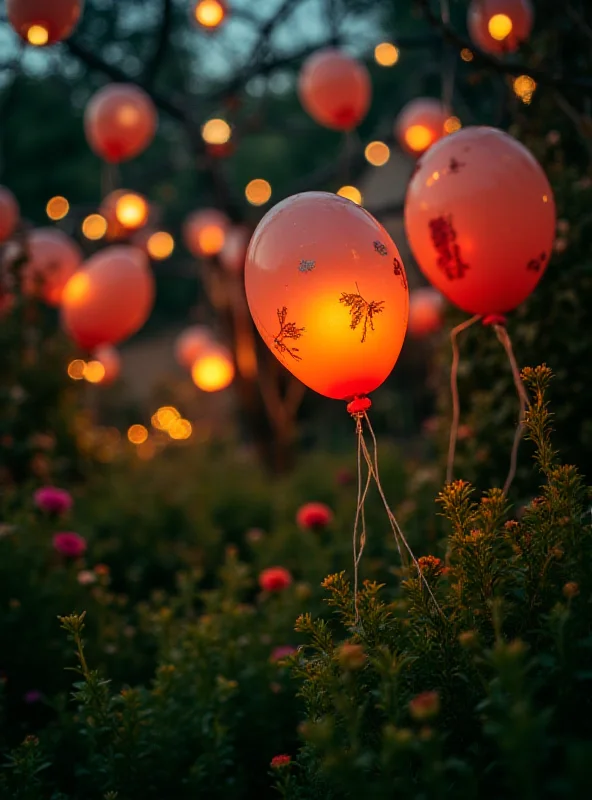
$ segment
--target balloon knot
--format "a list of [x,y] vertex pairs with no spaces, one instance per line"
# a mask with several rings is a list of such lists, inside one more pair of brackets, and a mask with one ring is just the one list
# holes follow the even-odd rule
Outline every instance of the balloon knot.
[[497,325],[505,326],[508,319],[504,316],[499,314],[491,314],[483,316],[482,323],[484,326]]
[[347,404],[347,411],[353,416],[355,416],[363,414],[371,407],[372,403],[368,397],[365,396],[356,397]]

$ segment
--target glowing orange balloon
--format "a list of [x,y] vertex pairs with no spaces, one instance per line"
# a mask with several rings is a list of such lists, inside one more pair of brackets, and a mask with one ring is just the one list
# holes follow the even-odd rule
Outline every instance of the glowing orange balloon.
[[11,191],[4,186],[0,186],[0,244],[10,238],[18,223],[20,216],[20,210],[16,199]]
[[93,354],[93,358],[101,364],[104,368],[104,374],[99,383],[102,385],[109,385],[117,379],[121,370],[121,359],[117,350],[113,347],[109,345],[105,345],[96,349]]
[[219,254],[223,248],[230,223],[226,215],[215,209],[207,209],[191,213],[186,219],[183,228],[183,239],[188,250],[196,257],[209,257]]
[[402,149],[416,157],[420,155],[445,135],[445,123],[451,114],[440,101],[430,98],[419,98],[408,103],[399,114],[395,123],[395,135]]
[[154,280],[144,253],[130,246],[121,245],[109,247],[90,258],[85,264],[67,283],[62,295],[62,322],[66,331],[82,348],[93,349],[104,344],[114,344],[127,338],[141,328],[148,318],[154,302]]
[[147,93],[138,87],[130,84],[109,84],[94,94],[86,108],[84,118],[85,134],[91,149],[106,161],[116,163],[128,160],[136,156],[146,149],[153,139],[158,122],[156,109],[153,102]]
[[471,0],[468,11],[467,23],[469,34],[473,43],[485,52],[493,54],[516,51],[522,43],[527,40],[532,30],[534,13],[530,0]]
[[406,276],[399,252],[387,232],[368,212],[345,198],[321,191],[297,194],[281,202],[268,212],[257,227],[248,249],[245,270],[246,293],[251,314],[261,336],[279,361],[306,385],[323,395],[336,399],[346,399],[372,392],[388,377],[398,357],[406,332],[409,300]]
[[370,105],[372,88],[369,74],[365,66],[355,59],[335,49],[327,48],[314,53],[303,64],[298,81],[298,92],[301,103],[308,114],[319,124],[332,129],[347,131],[356,128],[367,114]]
[[461,309],[473,314],[504,314],[519,305],[534,290],[548,263],[555,234],[556,219],[553,193],[544,172],[530,152],[514,138],[499,130],[487,127],[468,127],[441,140],[422,157],[408,187],[405,205],[405,225],[411,249],[421,269],[431,283]]
[[244,269],[245,259],[251,233],[248,228],[241,226],[235,226],[230,228],[227,232],[224,243],[219,255],[220,261],[223,267],[228,271],[232,273],[241,273]]
[[228,387],[234,378],[235,371],[230,351],[218,345],[207,350],[198,357],[191,369],[192,380],[197,387],[203,391],[210,392],[220,391]]
[[82,12],[83,0],[7,0],[6,5],[7,16],[12,26],[22,39],[35,46],[50,45],[65,39],[71,34],[78,22]]
[[439,292],[432,288],[426,287],[414,290],[410,293],[408,330],[411,337],[418,339],[426,337],[440,330],[443,326],[444,298]]
[[30,296],[40,296],[48,305],[56,306],[60,304],[62,293],[66,284],[79,267],[82,261],[83,255],[79,247],[69,236],[59,229],[51,228],[40,228],[32,232],[28,239],[29,260],[24,267],[22,274],[22,289],[24,294]]
[[194,9],[194,19],[200,27],[208,31],[212,31],[218,28],[224,21],[228,12],[228,6],[225,0],[197,0]]
[[178,336],[175,342],[175,356],[178,363],[185,368],[190,369],[199,356],[213,346],[213,338],[210,329],[204,326],[190,326]]

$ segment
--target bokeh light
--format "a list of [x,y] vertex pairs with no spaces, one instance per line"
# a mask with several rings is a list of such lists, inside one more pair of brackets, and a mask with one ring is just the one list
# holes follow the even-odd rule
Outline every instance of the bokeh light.
[[86,365],[86,361],[79,359],[75,359],[68,364],[67,373],[70,378],[74,380],[82,380],[84,377],[84,373]]
[[382,166],[387,163],[390,157],[390,148],[384,142],[378,141],[373,141],[366,146],[365,151],[365,158],[372,166]]
[[433,139],[432,131],[424,125],[418,124],[417,125],[413,125],[406,129],[404,135],[405,141],[409,148],[415,152],[422,152],[428,148],[432,143]]
[[450,134],[456,132],[462,128],[462,124],[459,118],[455,116],[450,116],[444,123],[444,130],[446,134]]
[[195,9],[195,20],[202,26],[211,29],[218,27],[224,19],[226,12],[223,3],[218,0],[198,0]]
[[198,241],[201,251],[206,255],[215,255],[220,252],[224,244],[225,238],[225,232],[223,228],[217,225],[207,225],[198,232]]
[[207,121],[202,128],[202,136],[205,142],[212,145],[221,145],[227,143],[231,137],[231,129],[227,122],[223,119],[215,118]]
[[147,240],[146,247],[149,254],[154,260],[163,260],[169,258],[173,252],[175,244],[172,236],[167,232],[163,231],[159,231],[152,234]]
[[91,214],[84,219],[82,225],[82,232],[85,237],[90,240],[98,240],[104,237],[107,230],[107,221],[101,214]]
[[136,193],[130,192],[122,195],[117,201],[115,207],[115,215],[118,222],[127,229],[132,230],[137,230],[147,222],[149,210],[148,204],[142,196]]
[[62,196],[55,196],[49,200],[46,206],[46,211],[47,215],[50,219],[55,221],[63,218],[68,214],[70,206],[68,200]]
[[347,199],[357,204],[357,205],[361,205],[363,201],[363,197],[360,191],[357,187],[350,185],[345,185],[340,188],[336,194]]
[[381,66],[388,67],[394,66],[399,61],[399,49],[393,44],[388,42],[384,42],[377,45],[374,50],[375,61]]
[[27,32],[27,39],[30,44],[34,46],[42,46],[48,43],[49,37],[49,32],[43,25],[35,24],[30,26]]
[[497,41],[503,41],[511,33],[513,26],[512,20],[506,14],[500,13],[501,14],[496,14],[491,17],[488,22],[488,30],[491,37]]
[[271,196],[272,192],[271,186],[269,182],[263,179],[252,179],[247,185],[245,189],[245,195],[248,202],[253,205],[258,206],[262,205],[268,202]]
[[474,56],[472,52],[469,48],[463,48],[461,51],[460,56],[461,54],[461,59],[466,62],[469,62],[473,60]]
[[127,436],[129,441],[134,444],[137,445],[143,444],[148,438],[148,431],[146,427],[140,424],[134,424],[128,429]]
[[198,359],[194,364],[191,371],[193,381],[197,387],[203,391],[210,392],[214,392],[222,390],[229,386],[234,377],[234,367],[231,359],[229,355],[222,351],[208,354]]
[[191,437],[192,431],[192,425],[187,419],[178,419],[172,423],[168,429],[168,433],[171,438],[175,440],[185,440]]
[[162,406],[152,416],[151,423],[154,428],[161,431],[168,431],[171,425],[181,418],[180,412],[174,406]]
[[529,75],[520,75],[513,80],[513,89],[517,97],[521,99],[523,103],[530,104],[533,95],[537,85],[535,81]]
[[105,367],[99,360],[94,360],[88,362],[85,366],[83,373],[83,377],[87,382],[95,384],[101,382],[105,376]]

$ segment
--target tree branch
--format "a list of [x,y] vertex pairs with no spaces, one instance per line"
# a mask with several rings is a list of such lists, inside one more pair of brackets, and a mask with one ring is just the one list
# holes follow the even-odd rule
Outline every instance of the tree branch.
[[166,53],[172,21],[172,0],[163,0],[161,17],[156,45],[151,60],[147,63],[142,82],[146,85],[152,85],[155,81],[158,71]]

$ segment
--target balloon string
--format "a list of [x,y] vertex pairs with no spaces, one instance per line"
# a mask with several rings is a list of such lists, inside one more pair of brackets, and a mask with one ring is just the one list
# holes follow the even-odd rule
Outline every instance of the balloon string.
[[452,420],[450,434],[447,463],[446,482],[451,484],[453,477],[453,469],[458,432],[460,413],[460,406],[458,388],[458,372],[460,356],[457,339],[458,335],[481,319],[481,315],[476,315],[453,328],[450,335],[452,347],[452,360],[450,380],[452,403]]
[[524,429],[524,422],[526,411],[530,404],[529,399],[522,380],[517,362],[514,353],[510,337],[504,325],[494,323],[493,327],[498,339],[504,348],[507,354],[520,404],[519,419],[518,425],[515,434],[511,453],[510,468],[503,489],[504,494],[507,494],[516,474],[518,450]]
[[389,520],[401,558],[402,563],[406,563],[401,550],[401,543],[403,544],[417,570],[418,576],[421,582],[423,582],[439,613],[444,616],[428,582],[422,572],[419,564],[405,536],[388,504],[380,479],[378,468],[378,446],[376,437],[369,419],[368,415],[365,411],[363,415],[371,435],[373,443],[374,457],[373,462],[362,434],[360,438],[363,453],[369,470],[369,474],[373,476]]
[[[362,491],[362,445],[363,435],[361,418],[358,414],[356,418],[357,452],[357,472],[358,482],[357,505],[353,533],[354,578],[354,596],[355,618],[356,625],[359,621],[358,591],[359,585],[359,567],[366,541],[366,533],[364,505],[369,488],[372,474],[368,471],[364,489]],[[361,521],[361,532],[358,538],[358,529]]]

